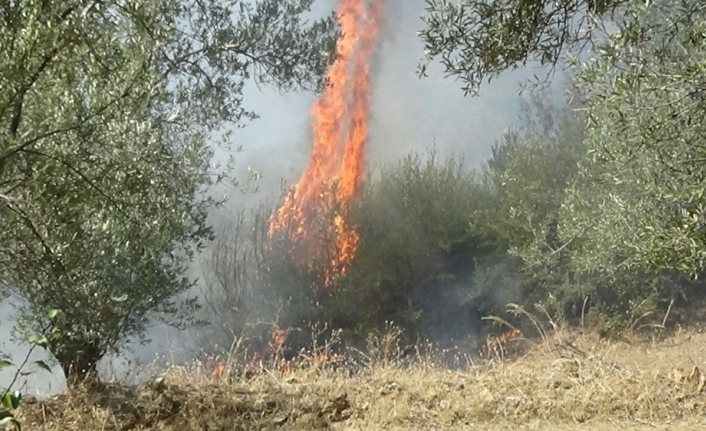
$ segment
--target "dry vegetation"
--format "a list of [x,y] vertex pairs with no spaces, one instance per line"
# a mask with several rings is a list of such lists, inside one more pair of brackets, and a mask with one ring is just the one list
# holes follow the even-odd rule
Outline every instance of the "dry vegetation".
[[697,325],[666,336],[616,341],[601,340],[597,334],[561,330],[539,344],[518,339],[505,345],[505,355],[515,341],[526,346],[517,357],[500,360],[497,348],[491,358],[455,370],[436,365],[433,352],[403,356],[392,336],[378,340],[376,353],[356,369],[345,365],[334,367],[333,355],[321,349],[299,365],[245,368],[232,366],[233,372],[213,371],[200,362],[188,367],[172,367],[154,381],[136,388],[104,384],[100,390],[85,388],[44,401],[27,400],[19,414],[27,429],[40,431],[61,430],[281,430],[336,429],[344,430],[517,429],[568,430],[704,429],[705,375],[700,374],[706,354],[706,333]]

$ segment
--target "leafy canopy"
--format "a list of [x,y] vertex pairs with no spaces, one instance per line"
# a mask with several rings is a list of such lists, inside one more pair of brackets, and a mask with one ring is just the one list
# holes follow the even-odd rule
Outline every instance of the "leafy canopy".
[[[420,36],[425,45],[425,63],[421,64],[420,73],[424,74],[430,61],[440,60],[447,75],[462,80],[464,94],[477,94],[483,81],[490,81],[504,71],[518,69],[534,61],[542,66],[551,66],[552,72],[557,65],[561,66],[566,54],[585,49],[591,41],[591,34],[603,16],[617,16],[626,0],[462,0],[458,1],[442,0],[426,0],[427,12],[422,18],[426,25]],[[536,77],[537,84],[543,82]]]
[[671,269],[694,275],[698,274],[706,264],[706,199],[703,188],[706,184],[704,116],[706,109],[703,78],[706,71],[706,4],[693,0],[663,0],[648,5],[637,3],[631,6],[619,30],[606,34],[599,43],[593,61],[580,64],[575,84],[588,96],[586,106],[589,117],[589,126],[586,141],[590,158],[584,163],[580,181],[565,204],[563,235],[567,238],[580,235],[583,230],[583,247],[577,256],[577,266],[598,268],[639,267]]
[[[51,350],[63,365],[73,361],[78,351],[90,356],[87,366],[130,336],[143,334],[148,319],[158,312],[172,325],[187,322],[196,303],[193,298],[180,305],[174,295],[185,294],[192,284],[183,274],[193,254],[212,234],[206,223],[207,210],[216,203],[203,192],[228,174],[227,167],[209,165],[221,128],[255,117],[243,104],[243,86],[249,78],[284,90],[320,88],[335,45],[336,31],[332,18],[309,22],[304,17],[314,0],[209,1],[199,0],[151,0],[139,2],[106,0],[72,0],[57,2],[30,0],[0,3],[0,271],[0,279],[26,300],[20,332],[46,327],[46,311],[55,307],[63,311],[57,321],[62,336],[51,342]],[[220,143],[228,150],[230,137],[225,133]]]

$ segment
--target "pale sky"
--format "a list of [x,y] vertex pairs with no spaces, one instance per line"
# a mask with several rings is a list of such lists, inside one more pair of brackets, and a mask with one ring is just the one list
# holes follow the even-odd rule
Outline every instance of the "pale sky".
[[[538,70],[524,70],[505,74],[482,89],[480,97],[464,97],[460,83],[450,79],[444,79],[439,67],[432,67],[428,78],[420,79],[414,74],[422,52],[422,45],[416,34],[423,24],[420,19],[425,7],[425,0],[388,0],[385,25],[373,70],[373,89],[368,156],[371,165],[384,160],[395,160],[414,150],[423,150],[435,145],[442,153],[463,155],[469,164],[478,165],[489,156],[491,146],[506,128],[517,122],[519,81],[530,78]],[[236,146],[243,145],[243,152],[236,155],[237,172],[244,173],[249,167],[263,174],[258,195],[235,195],[232,200],[237,204],[252,203],[265,198],[278,198],[281,180],[295,182],[306,164],[309,147],[309,109],[316,96],[310,94],[280,94],[275,91],[250,85],[246,88],[245,101],[247,108],[259,113],[261,117],[233,134]],[[120,359],[114,364],[102,364],[101,368],[120,376],[131,375],[138,366],[130,361],[150,362],[158,354],[178,357],[187,334],[157,326],[149,330],[154,342],[147,346],[136,346],[136,355]],[[28,379],[24,393],[46,395],[65,389],[62,372],[58,368],[51,377],[42,371]],[[7,302],[0,305],[0,313],[3,317],[0,327],[0,337],[7,341],[12,325],[12,306]],[[7,342],[2,351],[12,354],[16,362],[22,361],[26,348]],[[322,0],[317,3],[316,14],[330,13],[333,0]],[[14,370],[7,369],[0,373],[0,385],[8,385]],[[41,354],[32,359],[42,358]]]

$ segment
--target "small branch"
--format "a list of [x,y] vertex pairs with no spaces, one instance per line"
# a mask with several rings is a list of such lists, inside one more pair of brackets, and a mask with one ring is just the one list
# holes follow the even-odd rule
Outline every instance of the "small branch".
[[5,390],[2,395],[3,400],[10,391],[12,387],[18,380],[21,373],[23,369],[29,361],[29,359],[33,352],[36,348],[38,344],[32,344],[29,350],[25,356],[23,361],[17,368],[10,383],[7,386]]
[[113,198],[106,193],[84,174],[67,161],[60,159],[56,157],[36,150],[25,149],[21,152],[38,155],[55,161],[61,164],[77,175],[87,183],[92,188],[109,201],[118,211],[122,215],[127,219],[131,221],[131,217],[123,210],[121,205]]
[[117,102],[124,99],[129,96],[135,83],[139,76],[135,76],[133,80],[120,95],[107,103],[80,121],[70,126],[53,130],[34,137],[26,141],[19,144],[13,148],[9,149],[2,154],[0,154],[0,165],[17,153],[22,151],[41,140],[58,134],[65,133],[76,130],[94,118],[103,114],[104,113]]

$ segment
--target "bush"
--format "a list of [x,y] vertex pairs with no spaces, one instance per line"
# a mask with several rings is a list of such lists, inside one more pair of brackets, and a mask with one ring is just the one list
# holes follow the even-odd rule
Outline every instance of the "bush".
[[207,342],[193,346],[201,349],[212,350],[214,345],[229,347],[236,339],[246,336],[252,339],[253,349],[267,340],[273,327],[308,327],[310,323],[324,320],[321,307],[317,304],[320,293],[316,286],[318,275],[315,270],[299,267],[291,257],[292,245],[286,235],[278,234],[271,239],[268,235],[268,222],[271,211],[269,206],[261,205],[253,209],[230,212],[233,216],[220,222],[216,229],[218,233],[202,260],[203,284],[203,302],[211,324],[205,330]]
[[[391,321],[403,329],[410,342],[421,336],[429,336],[438,340],[454,338],[480,328],[480,312],[472,298],[481,294],[473,287],[472,276],[478,264],[493,254],[503,255],[493,233],[485,228],[489,198],[488,189],[458,159],[441,160],[434,151],[425,156],[414,154],[381,169],[376,179],[366,182],[362,194],[349,207],[349,223],[356,226],[360,235],[357,252],[346,273],[336,278],[325,288],[320,283],[325,264],[302,268],[294,263],[291,240],[279,233],[268,239],[266,234],[268,211],[264,206],[248,214],[243,212],[236,219],[221,227],[221,236],[215,241],[205,262],[207,301],[214,316],[225,316],[227,330],[238,335],[249,322],[270,322],[282,327],[308,328],[314,322],[328,324],[332,329],[344,329],[344,338],[350,343],[364,345],[368,333],[384,328]],[[324,230],[323,224],[309,228]],[[323,212],[321,220],[330,220]]]
[[[307,328],[313,323],[325,324],[332,330],[341,329],[346,342],[364,346],[368,334],[383,329],[392,322],[403,330],[404,342],[415,342],[421,336],[442,342],[485,331],[480,318],[493,313],[513,322],[513,316],[502,312],[510,302],[552,314],[552,318],[570,324],[593,323],[613,332],[637,326],[651,311],[685,299],[700,287],[679,272],[645,267],[611,268],[576,266],[574,259],[583,242],[581,235],[567,239],[564,230],[568,220],[566,203],[588,154],[584,141],[586,122],[577,105],[556,107],[545,94],[534,94],[524,106],[522,125],[506,133],[496,145],[481,176],[464,167],[463,160],[454,158],[442,159],[433,151],[425,155],[412,154],[396,163],[385,165],[365,182],[361,195],[349,204],[347,224],[358,227],[359,245],[347,271],[325,286],[320,282],[329,262],[313,262],[305,269],[296,263],[296,247],[286,234],[267,235],[267,221],[270,213],[265,206],[241,215],[226,228],[211,250],[208,281],[215,315],[229,315],[227,325],[240,333],[248,322],[266,322],[263,331],[269,331],[273,326]],[[321,208],[321,219],[311,223],[309,234],[320,236],[324,247],[330,239],[330,208]]]
[[352,222],[360,229],[359,247],[349,272],[339,283],[335,301],[334,324],[349,329],[348,334],[361,340],[371,330],[381,329],[389,320],[402,327],[409,338],[421,335],[442,339],[458,337],[479,327],[479,317],[470,300],[474,294],[471,278],[480,259],[497,252],[497,247],[484,228],[483,209],[489,198],[487,191],[473,173],[465,168],[462,160],[451,158],[443,160],[433,151],[425,157],[414,154],[397,163],[383,167],[377,180],[369,181],[351,213]]
[[[576,185],[584,182],[585,166],[592,166],[585,142],[587,124],[578,104],[558,109],[550,104],[545,96],[535,93],[524,107],[524,121],[522,126],[504,135],[502,140],[493,148],[493,156],[488,162],[485,180],[492,192],[493,204],[487,209],[491,214],[492,226],[507,245],[509,255],[521,259],[521,264],[516,264],[518,281],[513,280],[525,306],[553,307],[557,318],[571,324],[589,322],[611,332],[617,332],[638,326],[642,318],[659,309],[684,300],[688,294],[698,292],[698,284],[680,272],[647,265],[605,265],[600,260],[588,261],[585,244],[588,239],[595,245],[599,227],[605,222],[601,213],[591,208],[589,220],[580,212],[587,210],[576,203]],[[621,245],[604,240],[600,246],[605,250],[620,250]],[[614,256],[613,263],[630,260],[624,251]],[[584,229],[580,229],[573,223],[579,214],[584,216]],[[594,205],[594,201],[583,201],[583,207]],[[599,189],[601,184],[591,184]]]

